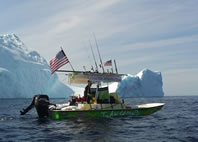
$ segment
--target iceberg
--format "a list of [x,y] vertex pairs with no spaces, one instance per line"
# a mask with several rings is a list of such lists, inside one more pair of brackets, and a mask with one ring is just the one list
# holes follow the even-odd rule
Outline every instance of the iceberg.
[[136,75],[130,75],[124,76],[121,82],[119,83],[113,83],[109,85],[109,91],[112,92],[116,92],[121,98],[136,97],[162,97],[164,96],[163,87],[162,77],[161,72],[157,72],[157,71],[154,72],[148,69],[145,69],[141,71]]
[[45,59],[36,51],[26,47],[24,43],[14,34],[4,35],[0,36],[0,93],[0,98],[32,98],[36,94],[46,94],[50,96],[48,97],[55,98],[66,97],[70,96],[73,92],[73,90],[59,81],[58,77],[56,73],[52,75],[50,73],[50,68]]

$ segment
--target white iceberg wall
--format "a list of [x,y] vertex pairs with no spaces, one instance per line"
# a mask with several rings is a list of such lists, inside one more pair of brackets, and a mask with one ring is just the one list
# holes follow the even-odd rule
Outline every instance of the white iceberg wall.
[[164,96],[163,87],[162,77],[160,72],[154,72],[148,69],[146,69],[144,70],[137,74],[137,75],[140,79],[142,92],[144,96],[151,96],[153,97]]
[[[0,86],[0,98],[11,98],[13,93],[13,90],[10,88],[14,88],[16,86],[15,84],[17,84],[17,82],[12,80],[16,77],[8,70],[3,68],[0,68],[0,81],[1,79]],[[18,90],[18,88],[16,88],[15,91],[16,93],[13,95],[16,95],[17,94]],[[8,97],[5,97],[6,96]]]
[[162,86],[163,86],[161,73],[159,72],[154,72],[148,69],[145,69],[137,74],[136,76],[129,75],[124,77],[122,81],[119,83],[112,83],[109,87],[109,91],[112,92],[116,92],[119,96],[123,98],[130,97],[160,97],[164,96],[164,94]]
[[40,56],[37,52],[26,47],[23,42],[21,42],[19,38],[13,34],[8,35],[0,36],[0,81],[1,79],[0,86],[0,98],[14,98],[31,97],[36,94],[40,93],[49,95],[49,97],[66,97],[72,94],[73,92],[71,89],[59,81],[56,74],[52,75],[50,74],[50,70],[49,66],[44,58]]

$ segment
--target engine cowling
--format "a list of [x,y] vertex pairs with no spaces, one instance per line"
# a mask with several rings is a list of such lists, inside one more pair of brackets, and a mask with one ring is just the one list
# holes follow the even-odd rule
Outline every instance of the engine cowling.
[[39,118],[41,118],[48,117],[49,111],[48,113],[49,109],[48,111],[49,107],[49,103],[50,105],[49,101],[49,97],[46,95],[37,95],[35,98],[35,107],[37,111]]

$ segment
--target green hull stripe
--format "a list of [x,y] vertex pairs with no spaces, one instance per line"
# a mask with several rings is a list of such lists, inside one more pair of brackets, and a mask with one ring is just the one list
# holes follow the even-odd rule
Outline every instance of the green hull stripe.
[[106,118],[113,117],[130,116],[142,116],[149,115],[161,109],[164,106],[158,106],[160,107],[146,108],[132,109],[114,110],[94,110],[76,111],[53,111],[53,110],[49,112],[49,114],[50,118],[55,119],[59,119],[76,118],[80,117],[87,118]]

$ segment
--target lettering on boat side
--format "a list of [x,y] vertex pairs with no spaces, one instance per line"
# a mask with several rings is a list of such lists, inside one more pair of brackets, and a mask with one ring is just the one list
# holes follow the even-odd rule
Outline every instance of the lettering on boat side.
[[92,74],[89,76],[89,80],[93,81],[94,83],[94,81],[97,82],[101,81],[105,81],[110,82],[108,81],[113,82],[120,82],[121,80],[121,76],[120,75],[110,74],[106,75],[102,74],[103,75],[99,74]]
[[101,111],[102,117],[111,117],[122,116],[135,115],[139,114],[139,111],[137,110],[133,110],[135,111],[108,111],[102,112]]

